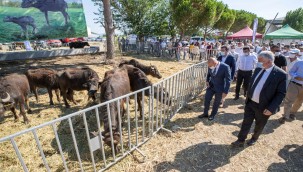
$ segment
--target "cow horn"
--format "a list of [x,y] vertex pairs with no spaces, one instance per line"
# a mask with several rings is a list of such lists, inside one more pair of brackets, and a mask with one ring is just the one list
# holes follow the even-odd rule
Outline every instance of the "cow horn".
[[8,97],[5,97],[4,99],[0,99],[3,100],[1,101],[5,103],[9,101],[10,99],[10,95],[6,92],[5,92],[7,96]]

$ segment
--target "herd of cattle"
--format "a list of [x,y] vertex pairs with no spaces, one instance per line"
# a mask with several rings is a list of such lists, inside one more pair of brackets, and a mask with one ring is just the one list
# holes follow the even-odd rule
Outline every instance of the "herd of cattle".
[[[20,111],[20,115],[22,115],[26,124],[30,122],[26,115],[25,106],[27,107],[28,113],[31,113],[28,96],[31,91],[34,94],[38,103],[39,100],[37,90],[37,88],[47,88],[50,100],[50,105],[53,105],[53,97],[52,90],[55,91],[58,101],[60,102],[60,94],[63,98],[66,108],[70,107],[68,100],[76,104],[73,95],[74,91],[88,90],[89,99],[91,98],[95,101],[97,92],[100,87],[100,101],[101,103],[141,89],[153,85],[146,76],[147,74],[160,79],[162,77],[156,67],[152,65],[148,66],[144,65],[133,59],[133,60],[121,62],[118,67],[105,73],[103,81],[100,81],[97,73],[93,70],[87,67],[77,68],[67,68],[59,71],[52,69],[45,68],[31,69],[27,70],[24,74],[10,74],[0,78],[0,118],[4,118],[4,112],[10,109],[13,113],[16,121],[19,117],[16,113],[16,109],[19,105]],[[122,99],[120,105],[122,107],[118,108],[116,103],[110,103],[110,112],[111,124],[114,135],[115,150],[117,151],[117,145],[120,139],[119,136],[120,136],[118,126],[118,109],[121,110],[120,114],[124,114],[126,110],[124,104],[127,99]],[[104,124],[104,133],[103,131],[104,140],[107,145],[111,145],[109,131],[110,129],[108,115],[102,115],[102,120]],[[140,115],[142,117],[142,94],[138,94],[137,99]],[[167,91],[163,88],[161,88],[159,93],[168,98],[166,104],[171,104],[170,99]],[[150,91],[145,91],[146,96],[150,95]],[[105,109],[101,109],[103,113],[106,112],[106,106]],[[157,91],[154,95],[158,95]]]

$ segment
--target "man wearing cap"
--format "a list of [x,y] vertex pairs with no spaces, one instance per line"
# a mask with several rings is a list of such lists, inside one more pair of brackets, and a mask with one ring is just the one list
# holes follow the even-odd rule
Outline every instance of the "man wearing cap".
[[282,125],[287,119],[295,120],[295,114],[301,106],[302,102],[299,101],[303,101],[302,99],[303,95],[303,61],[297,61],[290,70],[289,72],[290,78],[291,76],[290,82],[288,86],[287,91],[285,98],[284,105],[284,113],[282,119],[281,117],[279,121]]
[[298,47],[300,51],[299,55],[301,56],[297,57],[301,60],[303,60],[303,44]]
[[294,64],[298,61],[299,61],[301,60],[297,57],[301,56],[299,55],[300,51],[297,49],[291,49],[293,50],[289,51],[289,55],[288,56],[289,62],[287,66],[288,79],[288,83],[290,82],[291,78],[291,77],[289,73]]
[[287,62],[285,56],[283,56],[280,52],[280,47],[277,45],[272,45],[271,50],[274,54],[275,56],[274,64],[279,67],[283,69],[285,71],[287,71]]

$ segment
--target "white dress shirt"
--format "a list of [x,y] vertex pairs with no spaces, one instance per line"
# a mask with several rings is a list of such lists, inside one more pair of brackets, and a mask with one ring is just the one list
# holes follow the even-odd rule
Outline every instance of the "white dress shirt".
[[221,62],[224,63],[225,63],[225,62],[227,58],[227,56],[222,56],[222,58]]
[[236,63],[236,70],[249,71],[253,70],[255,67],[256,69],[256,67],[258,60],[256,56],[254,54],[250,53],[251,54],[247,56],[245,55],[244,54],[239,57]]
[[[263,75],[259,82],[255,88],[254,93],[253,91],[252,101],[253,101],[257,103],[259,103],[260,94],[263,87],[265,83],[268,78],[268,77],[272,70],[274,66],[273,64],[273,66],[267,69],[266,70]],[[265,69],[260,70],[260,71],[256,77],[254,81],[255,82],[256,80],[262,72]]]
[[[219,68],[220,64],[220,61],[217,66],[216,65],[215,69],[212,70],[212,71],[215,76]],[[215,70],[215,71],[214,72],[214,70]]]

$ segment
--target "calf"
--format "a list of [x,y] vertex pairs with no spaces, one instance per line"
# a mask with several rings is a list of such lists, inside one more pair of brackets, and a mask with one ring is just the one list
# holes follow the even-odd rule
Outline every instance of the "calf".
[[72,100],[75,104],[75,102],[72,95],[74,90],[79,91],[83,90],[87,90],[88,92],[89,98],[91,97],[95,102],[96,98],[95,95],[98,89],[99,79],[99,77],[97,73],[93,70],[87,67],[82,67],[84,68],[68,68],[62,71],[57,73],[60,88],[64,101],[66,107],[69,108],[70,106],[67,101],[67,99]]
[[156,66],[153,65],[147,66],[141,63],[134,59],[131,59],[133,60],[121,62],[119,65],[119,67],[123,66],[124,64],[131,65],[138,68],[143,71],[146,75],[150,75],[159,79],[163,78],[162,77],[162,76],[158,70]]
[[16,109],[19,104],[20,110],[20,114],[23,116],[25,124],[29,124],[29,120],[26,115],[25,108],[25,104],[27,105],[28,113],[31,113],[31,108],[30,110],[29,104],[28,95],[30,91],[30,88],[28,80],[26,76],[24,75],[15,74],[11,74],[4,77],[0,78],[0,118],[3,118],[5,110],[10,110],[13,112],[15,120],[16,122],[19,118],[19,115],[16,114]]
[[38,97],[37,88],[47,88],[50,100],[50,105],[52,105],[54,104],[52,98],[53,97],[52,90],[55,90],[58,102],[60,102],[59,91],[59,84],[58,80],[57,71],[52,69],[45,68],[41,68],[39,69],[30,69],[24,74],[27,76],[30,86],[31,91],[34,93],[36,98],[37,102],[39,101]]
[[22,32],[21,37],[25,36],[24,35],[25,33],[26,37],[28,37],[27,32],[27,26],[31,26],[33,29],[32,33],[35,33],[36,27],[37,29],[35,22],[35,20],[30,16],[13,17],[11,16],[5,16],[3,20],[3,22],[12,22],[18,25],[22,28]]
[[84,48],[86,46],[90,46],[88,42],[70,42],[69,45],[70,49],[75,48]]
[[[127,71],[125,68],[119,68],[112,70],[105,73],[105,75],[104,79],[100,84],[101,91],[100,98],[100,102],[102,103],[113,99],[124,95],[130,93],[130,82]],[[110,110],[110,114],[107,114],[107,106],[103,106],[101,110],[102,110],[102,114],[106,114],[108,115],[103,115],[104,129],[103,135],[104,137],[104,142],[109,146],[111,146],[110,132],[109,121],[109,117],[110,117],[114,140],[114,148],[117,153],[119,151],[118,150],[117,146],[119,142],[120,139],[118,119],[118,109],[117,104],[118,103],[114,102],[109,104]],[[123,117],[125,110],[123,104],[125,103],[125,99],[122,99],[120,103],[121,107],[120,108],[120,113]]]

